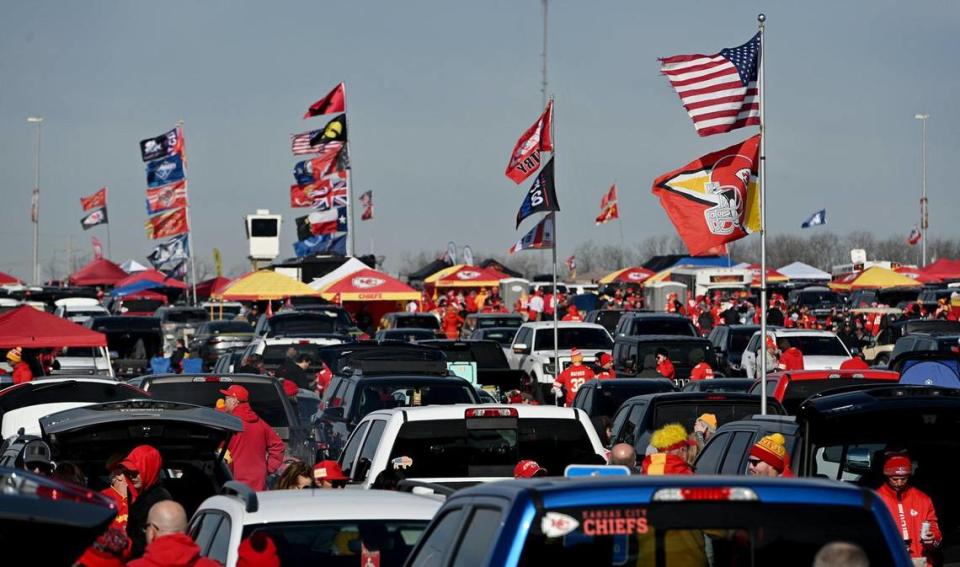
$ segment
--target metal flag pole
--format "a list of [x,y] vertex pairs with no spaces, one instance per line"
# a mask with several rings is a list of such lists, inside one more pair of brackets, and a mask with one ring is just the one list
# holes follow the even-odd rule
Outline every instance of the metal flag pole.
[[[107,257],[112,260],[112,254],[111,233],[110,229],[109,214],[107,217],[106,230],[107,234],[108,248]],[[108,197],[108,190],[105,195],[105,209],[107,208],[107,204],[109,200]]]
[[915,115],[915,118],[922,121],[922,194],[920,203],[921,214],[920,227],[922,258],[921,263],[921,267],[927,266],[927,247],[928,215],[928,206],[926,186],[927,169],[926,156],[926,132],[927,120],[929,117],[929,113],[920,113]]
[[[557,210],[547,214],[553,216],[553,221],[552,272],[552,282],[553,288],[551,297],[553,302],[553,331],[554,353],[554,379],[555,381],[561,370],[559,358],[558,329],[559,329],[558,308],[559,306],[557,280]],[[555,105],[554,103],[550,126],[551,130],[551,139],[553,143],[553,149],[551,153],[551,159],[555,158],[556,150],[555,127],[556,120]],[[546,11],[546,0],[544,0],[544,7]],[[549,101],[553,104],[553,96]],[[554,183],[556,183],[556,177],[554,177]]]
[[35,184],[32,194],[31,219],[33,222],[33,269],[32,280],[35,285],[39,285],[40,281],[39,272],[39,195],[40,191],[39,184],[40,160],[41,128],[43,117],[35,116],[31,116],[27,118],[27,123],[36,123],[35,170]]
[[[353,189],[353,168],[351,163],[347,171],[346,188],[346,205],[348,221],[347,232],[347,257],[355,257],[355,245],[354,230],[355,230],[353,205],[352,201]],[[349,125],[348,113],[345,106],[344,115],[344,124],[347,134],[344,144],[344,148],[349,158],[349,143],[351,132]],[[346,106],[346,86],[344,81],[343,95],[344,103]]]
[[[192,304],[197,306],[197,292],[196,288],[197,284],[195,255],[194,250],[194,244],[192,234],[192,224],[190,215],[189,196],[187,194],[187,206],[185,206],[185,213],[188,227],[187,236],[187,246],[191,269]],[[182,153],[181,158],[183,162],[184,174],[185,179],[187,176],[187,161],[185,157],[185,141],[183,138],[183,129],[184,121],[179,119],[176,125],[179,130],[178,135],[181,136]],[[189,184],[186,185],[188,190]]]
[[765,16],[762,12],[758,16],[760,40],[760,58],[758,83],[759,89],[758,98],[760,118],[760,161],[759,165],[761,224],[760,230],[761,242],[761,284],[760,289],[761,335],[760,345],[761,349],[759,359],[761,394],[760,406],[762,415],[767,415],[767,349],[766,345],[767,335],[767,299],[766,234],[766,204],[765,199],[766,181],[765,152],[766,128],[763,99],[765,91],[764,85],[765,73]]
[[[623,232],[622,215],[622,211],[619,202],[619,193],[617,196],[616,204],[618,217],[617,219],[619,232],[620,242],[621,263],[625,264],[627,260],[626,259],[624,239]],[[614,185],[616,187],[616,179]]]

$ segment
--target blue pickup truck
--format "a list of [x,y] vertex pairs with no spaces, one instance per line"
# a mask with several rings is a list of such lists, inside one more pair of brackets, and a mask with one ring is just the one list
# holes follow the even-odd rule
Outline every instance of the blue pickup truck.
[[713,567],[768,566],[809,567],[822,546],[835,542],[852,542],[864,550],[871,565],[912,566],[890,514],[872,491],[831,481],[737,477],[632,476],[579,479],[555,478],[504,481],[480,485],[451,494],[406,562],[406,567],[475,566],[654,566]]

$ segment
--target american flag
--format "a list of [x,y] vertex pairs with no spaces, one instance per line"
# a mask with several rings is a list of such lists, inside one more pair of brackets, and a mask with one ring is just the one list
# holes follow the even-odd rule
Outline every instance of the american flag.
[[717,55],[679,55],[661,59],[661,72],[666,75],[693,121],[698,134],[702,137],[731,131],[745,126],[759,125],[759,90],[757,82],[761,49],[759,32],[748,42],[738,47],[724,49]]
[[324,153],[328,151],[335,153],[344,143],[337,141],[310,146],[310,139],[322,132],[320,129],[312,131],[291,135],[292,145],[292,153],[295,155],[301,155],[319,153]]

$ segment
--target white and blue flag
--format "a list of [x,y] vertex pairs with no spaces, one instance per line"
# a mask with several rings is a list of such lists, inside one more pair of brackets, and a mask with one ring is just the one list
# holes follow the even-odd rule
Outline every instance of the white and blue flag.
[[821,209],[810,216],[807,220],[802,223],[801,228],[808,228],[813,226],[822,225],[826,224],[826,209]]

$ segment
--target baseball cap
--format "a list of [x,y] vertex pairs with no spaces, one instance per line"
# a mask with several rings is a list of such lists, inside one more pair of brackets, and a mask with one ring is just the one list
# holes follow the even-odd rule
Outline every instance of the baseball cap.
[[225,396],[229,397],[233,397],[242,402],[249,402],[249,394],[246,388],[242,386],[238,385],[231,385],[225,390],[219,390],[219,392]]
[[345,476],[341,468],[337,462],[332,460],[325,460],[315,464],[313,471],[314,479],[317,481],[345,481],[349,480],[349,477]]
[[514,467],[514,478],[533,478],[539,476],[546,476],[549,472],[544,468],[540,467],[534,460],[522,460]]
[[604,352],[599,355],[599,364],[602,366],[608,364],[612,362],[612,356],[608,353]]
[[50,448],[43,440],[32,440],[24,445],[22,460],[25,465],[42,465],[52,469],[53,465]]

